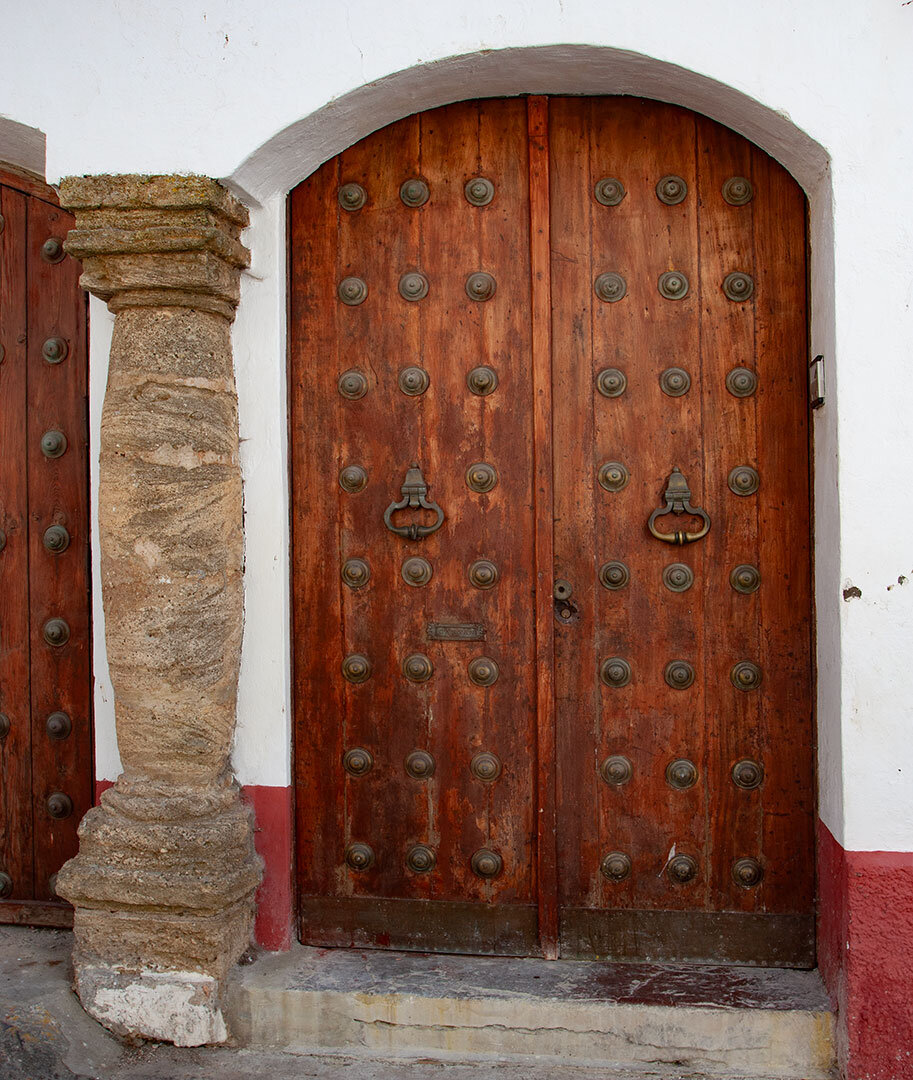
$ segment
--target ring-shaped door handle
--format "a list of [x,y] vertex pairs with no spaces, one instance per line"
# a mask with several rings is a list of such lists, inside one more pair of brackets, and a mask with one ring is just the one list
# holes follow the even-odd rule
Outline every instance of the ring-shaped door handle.
[[[658,508],[652,512],[647,524],[651,535],[662,541],[676,545],[682,545],[694,542],[706,536],[711,526],[710,517],[704,509],[690,505],[691,492],[684,476],[678,468],[674,467],[668,478],[664,494],[665,506]],[[678,530],[670,533],[661,532],[655,526],[656,520],[671,513],[692,515],[702,520],[702,526],[696,533]]]
[[[427,486],[418,463],[413,463],[407,471],[401,490],[403,498],[390,504],[384,514],[384,523],[391,532],[414,541],[419,540],[437,531],[441,526],[445,517],[444,512],[436,502],[427,499]],[[393,514],[408,508],[432,510],[436,515],[436,521],[430,525],[421,525],[415,522],[401,526],[393,525]]]

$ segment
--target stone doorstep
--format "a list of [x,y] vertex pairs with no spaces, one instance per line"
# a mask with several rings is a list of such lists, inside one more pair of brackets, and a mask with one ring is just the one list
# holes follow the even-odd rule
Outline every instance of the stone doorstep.
[[251,966],[238,968],[229,991],[228,1021],[235,1040],[248,1047],[281,1049],[287,1052],[445,1057],[449,1059],[591,1066],[667,1066],[717,1076],[824,1080],[834,1073],[834,1023],[818,972],[721,966],[626,964],[507,958],[449,956],[298,947],[287,953],[262,954]]

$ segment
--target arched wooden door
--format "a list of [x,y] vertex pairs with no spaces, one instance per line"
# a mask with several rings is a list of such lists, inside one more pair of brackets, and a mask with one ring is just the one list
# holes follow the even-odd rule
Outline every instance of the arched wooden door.
[[291,412],[295,742],[300,933],[306,943],[468,952],[812,965],[814,896],[805,203],[797,184],[764,153],[722,126],[678,107],[627,98],[531,98],[462,103],[404,119],[330,160],[291,194],[290,408]]

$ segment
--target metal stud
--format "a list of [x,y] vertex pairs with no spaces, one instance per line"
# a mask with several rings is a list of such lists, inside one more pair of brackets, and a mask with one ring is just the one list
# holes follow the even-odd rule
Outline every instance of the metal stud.
[[60,647],[66,644],[70,637],[70,629],[66,621],[58,617],[54,617],[46,621],[43,627],[43,637],[46,643],[55,647]]
[[337,291],[339,299],[345,304],[349,306],[357,306],[364,302],[368,294],[368,288],[364,280],[354,276],[343,279],[340,283]]
[[361,777],[372,770],[374,762],[373,755],[364,748],[356,747],[345,752],[342,763],[345,771],[352,776]]
[[499,677],[499,667],[496,661],[489,657],[482,656],[473,659],[468,666],[469,679],[476,685],[486,687],[493,685]]
[[344,397],[350,400],[358,400],[366,395],[368,388],[367,379],[363,373],[352,368],[340,375],[337,384],[339,393]]
[[679,271],[666,271],[658,278],[658,290],[663,297],[670,300],[682,300],[689,292],[689,282],[687,276]]
[[52,429],[43,434],[40,441],[40,446],[42,454],[49,459],[56,459],[62,456],[66,452],[68,444],[66,436],[58,430]]
[[469,180],[464,187],[464,191],[465,197],[470,204],[477,207],[488,205],[492,201],[494,194],[494,186],[492,182],[486,178],[482,177],[476,177]]
[[469,275],[465,284],[465,290],[470,299],[481,302],[487,301],[493,297],[496,291],[496,282],[492,275],[486,272],[476,272]]
[[52,264],[61,262],[65,256],[65,253],[62,239],[55,237],[51,237],[44,242],[41,249],[41,256],[44,261]]
[[356,684],[364,683],[372,674],[372,666],[368,658],[358,653],[346,656],[342,664],[342,672],[345,679],[351,683]]
[[682,177],[674,175],[667,175],[660,179],[656,185],[655,192],[660,201],[666,205],[676,205],[682,202],[686,198],[688,191],[687,183]]
[[731,772],[733,782],[737,787],[747,790],[757,789],[763,781],[764,771],[761,764],[750,759],[743,759],[734,765]]
[[693,787],[698,777],[698,772],[693,762],[687,759],[678,759],[669,763],[665,771],[666,780],[670,787],[681,790]]
[[339,483],[341,488],[348,493],[353,494],[361,492],[366,487],[368,478],[366,470],[361,465],[352,465],[344,467],[340,472],[339,477]]
[[408,585],[415,587],[426,586],[433,576],[433,568],[429,561],[421,557],[416,556],[406,559],[403,563],[401,569],[401,576]]
[[480,751],[473,756],[470,763],[470,771],[474,777],[484,782],[493,782],[500,777],[502,770],[502,765],[498,756],[491,752],[485,751]]
[[499,572],[497,566],[489,560],[481,559],[472,563],[468,571],[469,581],[474,587],[485,590],[493,588],[499,579]]
[[6,898],[12,894],[14,882],[10,875],[6,872],[0,871],[0,898]]
[[670,687],[681,690],[689,687],[693,684],[695,677],[695,671],[691,664],[683,660],[672,660],[666,666],[664,672],[664,679]]
[[735,367],[726,375],[726,387],[730,394],[739,398],[748,397],[755,393],[758,382],[756,373],[744,367]]
[[483,365],[472,369],[467,376],[467,384],[470,391],[477,396],[486,396],[494,392],[498,385],[498,375],[492,368]]
[[366,560],[359,558],[347,559],[342,568],[341,576],[344,583],[353,590],[361,588],[369,581],[371,574],[370,567]]
[[503,861],[500,855],[488,849],[480,849],[473,854],[470,864],[473,872],[481,878],[490,879],[497,877],[503,870]]
[[741,564],[733,569],[730,574],[730,583],[732,588],[739,593],[748,594],[755,592],[760,586],[760,574],[757,568],[749,564]]
[[751,661],[741,661],[734,665],[730,673],[730,677],[733,684],[737,689],[748,692],[757,689],[762,681],[762,672],[760,666]]
[[673,592],[684,592],[692,587],[694,580],[694,574],[690,567],[682,563],[673,563],[664,568],[662,575],[663,584]]
[[607,177],[599,180],[595,185],[594,194],[597,202],[605,206],[615,206],[620,204],[626,195],[626,189],[621,181],[613,177]]
[[746,889],[758,886],[762,881],[764,874],[763,868],[759,861],[750,857],[744,857],[734,861],[732,868],[732,878],[736,885]]
[[55,711],[48,716],[46,720],[46,732],[49,737],[56,740],[64,740],[71,734],[72,728],[72,723],[68,714],[62,711]]
[[604,878],[613,883],[621,882],[629,877],[631,873],[632,865],[630,857],[625,853],[614,851],[605,855],[600,863],[600,872]]
[[559,578],[555,580],[553,588],[553,597],[557,600],[564,601],[569,599],[573,593],[573,586],[567,579]]
[[599,372],[596,382],[597,388],[600,394],[608,398],[618,397],[624,393],[627,383],[626,376],[618,368],[606,368]]
[[607,491],[614,493],[619,491],[625,487],[629,479],[629,473],[625,466],[619,462],[609,461],[600,466],[597,476],[600,486]]
[[611,657],[602,661],[599,673],[601,681],[606,685],[615,688],[620,688],[630,683],[632,675],[630,664],[625,659],[618,657]]
[[61,525],[53,525],[46,529],[43,535],[43,544],[47,551],[54,554],[59,554],[66,550],[70,543],[70,535],[65,527]]
[[466,473],[466,484],[473,491],[479,493],[487,493],[495,487],[498,481],[498,476],[494,467],[488,463],[478,462],[469,466]]
[[728,478],[728,487],[737,495],[748,496],[758,491],[760,481],[758,472],[750,466],[737,466],[730,471]]
[[722,186],[722,196],[727,203],[734,206],[743,206],[753,199],[753,186],[747,178],[739,176],[733,176],[726,180]]
[[434,669],[432,661],[425,654],[415,653],[406,657],[402,664],[403,675],[410,681],[416,683],[427,682],[432,676]]
[[671,881],[677,884],[684,884],[690,882],[697,876],[698,868],[696,860],[690,855],[680,854],[669,860],[665,868],[667,874]]
[[61,792],[53,792],[46,801],[46,808],[49,815],[55,819],[64,819],[70,816],[73,811],[73,803],[69,796]]
[[405,771],[411,778],[419,780],[428,780],[433,776],[436,768],[435,761],[431,754],[423,750],[414,750],[407,755],[404,764]]
[[633,767],[631,762],[625,755],[611,755],[604,760],[599,768],[599,773],[604,782],[609,785],[619,787],[628,783],[633,775]]
[[430,378],[427,371],[417,366],[412,366],[403,369],[398,375],[398,384],[401,391],[408,396],[420,396],[426,391],[430,383]]
[[410,848],[405,857],[406,867],[414,873],[427,873],[433,870],[436,864],[436,856],[432,848],[422,844],[416,844]]
[[671,367],[662,372],[659,379],[661,390],[667,395],[673,397],[680,397],[687,393],[691,385],[691,377],[683,368]]
[[0,713],[0,739],[5,739],[9,734],[11,727],[11,723],[6,713]]
[[408,301],[417,301],[422,299],[428,294],[429,284],[427,277],[418,271],[404,274],[400,279],[398,288],[401,296]]
[[68,354],[68,343],[64,338],[58,337],[52,337],[45,340],[42,347],[42,357],[49,365],[56,365],[64,361]]
[[630,575],[628,568],[622,561],[610,561],[601,566],[599,572],[599,580],[603,587],[610,590],[617,590],[623,588],[629,583]]
[[607,303],[614,303],[620,301],[626,295],[627,287],[625,278],[618,272],[605,272],[598,275],[594,282],[594,292],[598,299]]
[[747,301],[754,294],[754,281],[747,273],[739,272],[732,272],[725,277],[722,286],[723,290],[728,299],[735,302]]
[[353,212],[362,208],[365,204],[367,200],[367,194],[365,188],[356,182],[351,182],[341,185],[338,191],[338,201],[340,206],[346,211]]
[[428,185],[422,180],[418,178],[412,178],[403,182],[400,188],[400,198],[404,205],[411,208],[416,208],[422,206],[428,201],[430,193]]
[[371,867],[376,859],[373,850],[367,843],[355,842],[348,845],[345,850],[345,861],[349,868],[357,872],[365,871]]

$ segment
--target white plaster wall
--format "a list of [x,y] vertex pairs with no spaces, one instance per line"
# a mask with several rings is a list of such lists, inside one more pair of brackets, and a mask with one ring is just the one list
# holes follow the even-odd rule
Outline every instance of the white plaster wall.
[[[371,130],[415,110],[463,97],[516,92],[634,92],[681,102],[733,125],[786,163],[809,193],[812,224],[812,348],[828,357],[829,402],[815,418],[821,813],[835,834],[848,848],[913,850],[913,704],[907,672],[913,631],[913,585],[896,585],[899,576],[913,577],[913,502],[907,498],[913,383],[907,376],[913,331],[909,178],[913,173],[913,145],[907,113],[913,94],[913,6],[898,0],[770,0],[742,6],[727,0],[654,0],[649,4],[556,0],[494,0],[483,6],[444,0],[273,0],[263,5],[225,0],[160,0],[154,5],[106,0],[85,4],[48,0],[38,12],[1,0],[9,10],[0,44],[0,113],[46,133],[48,179],[69,173],[190,171],[224,177],[256,208],[248,239],[255,258],[235,328],[247,521],[246,628],[235,763],[243,783],[288,783],[287,494],[284,385],[284,288],[282,195],[313,166]],[[112,750],[99,745],[99,767],[104,775],[117,764]],[[111,729],[99,689],[100,745]],[[840,587],[853,583],[863,597],[844,602]],[[52,77],[36,56],[54,57]]]

